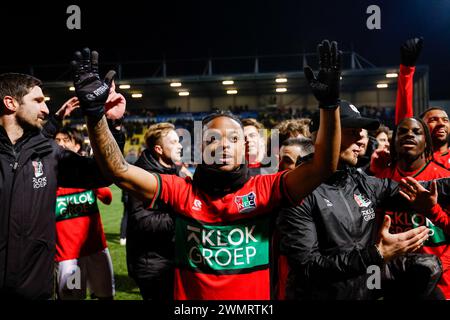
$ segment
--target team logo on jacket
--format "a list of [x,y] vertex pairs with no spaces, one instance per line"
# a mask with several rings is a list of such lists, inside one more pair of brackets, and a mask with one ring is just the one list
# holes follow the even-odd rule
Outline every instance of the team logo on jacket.
[[362,213],[364,221],[369,221],[375,218],[375,212],[373,208],[372,207],[368,208],[372,203],[367,197],[361,194],[359,195],[354,194],[354,198],[359,207],[364,208],[366,208],[360,212]]
[[39,160],[35,161],[32,161],[32,163],[34,170],[34,177],[32,178],[33,182],[33,188],[36,189],[45,187],[47,183],[47,179],[46,177],[42,177],[44,173],[43,170],[43,165],[41,161]]
[[325,202],[328,208],[329,207],[333,207],[333,204],[328,199],[324,198],[323,199]]
[[354,198],[359,207],[363,207],[367,208],[368,207],[372,204],[370,200],[365,196],[361,194],[359,195],[354,194]]
[[236,196],[235,198],[235,202],[237,205],[239,213],[240,212],[244,212],[252,210],[256,208],[256,194],[253,192],[251,192],[247,194],[242,196]]

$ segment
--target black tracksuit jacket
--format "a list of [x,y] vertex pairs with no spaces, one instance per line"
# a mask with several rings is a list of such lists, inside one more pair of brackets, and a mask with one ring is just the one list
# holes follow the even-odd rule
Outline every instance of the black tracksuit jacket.
[[0,298],[47,299],[52,298],[53,288],[54,254],[55,250],[55,214],[56,192],[58,186],[84,188],[89,189],[110,184],[101,177],[94,159],[82,157],[72,152],[59,147],[53,140],[45,137],[40,131],[29,132],[19,139],[16,144],[12,145],[3,127],[0,126],[0,280]]
[[[376,208],[381,204],[386,207],[395,206],[407,206],[406,201],[398,193],[398,184],[392,180],[375,178],[350,167],[337,171],[327,182],[322,184],[303,200],[300,206],[282,209],[277,222],[280,234],[280,250],[287,258],[290,270],[286,286],[286,299],[322,300],[349,299],[373,299],[377,290],[368,290],[366,283],[368,277],[367,268],[371,265],[383,266],[383,262],[375,247],[378,231],[383,219],[383,214],[375,215]],[[443,178],[438,185],[440,194],[449,193]]]

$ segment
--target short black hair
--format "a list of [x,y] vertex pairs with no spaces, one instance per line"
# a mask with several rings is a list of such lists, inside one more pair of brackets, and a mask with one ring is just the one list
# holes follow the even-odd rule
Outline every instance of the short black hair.
[[290,138],[283,141],[280,147],[281,150],[281,147],[293,146],[297,146],[300,148],[301,152],[305,154],[309,154],[314,153],[315,147],[314,149],[314,144],[311,138],[301,137],[297,138]]
[[420,118],[423,119],[428,112],[435,110],[439,110],[447,113],[447,112],[444,108],[436,106],[432,107],[430,107],[428,108],[420,114]]
[[223,110],[215,110],[214,112],[208,115],[202,119],[202,127],[203,127],[210,122],[215,119],[219,117],[227,117],[238,122],[242,129],[243,127],[243,125],[240,119],[235,115],[229,111]]
[[81,153],[81,151],[84,151],[84,138],[80,132],[74,128],[68,127],[62,127],[56,132],[55,136],[56,138],[56,134],[60,133],[66,135],[76,143],[74,144],[76,144],[80,145],[80,149],[78,153]]
[[298,138],[291,138],[287,139],[282,142],[281,146],[298,146],[305,149],[308,148],[314,147],[314,145],[311,138],[300,137]]

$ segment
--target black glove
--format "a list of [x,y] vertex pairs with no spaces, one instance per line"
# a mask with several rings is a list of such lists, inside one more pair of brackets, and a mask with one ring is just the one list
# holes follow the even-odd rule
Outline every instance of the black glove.
[[407,66],[415,66],[417,60],[421,52],[423,45],[423,39],[422,37],[420,38],[413,38],[406,41],[402,44],[400,48],[401,64]]
[[74,71],[74,85],[77,96],[80,102],[80,106],[85,116],[87,116],[95,119],[99,119],[105,114],[104,106],[109,94],[110,85],[115,75],[115,71],[109,71],[103,80],[100,79],[98,69],[98,52],[94,51],[91,52],[89,48],[84,48],[82,53],[78,51],[74,53],[75,59],[72,63]]
[[319,67],[319,71],[316,79],[312,70],[309,66],[304,68],[305,76],[311,88],[314,95],[319,102],[319,108],[330,109],[336,108],[339,102],[340,83],[341,71],[341,58],[342,52],[337,49],[337,42],[333,41],[330,47],[330,42],[327,40],[323,40],[321,44],[318,45]]

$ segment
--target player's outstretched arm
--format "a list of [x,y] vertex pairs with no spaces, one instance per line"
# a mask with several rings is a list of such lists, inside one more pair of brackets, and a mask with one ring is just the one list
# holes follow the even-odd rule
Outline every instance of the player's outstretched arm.
[[110,131],[105,116],[98,121],[92,119],[88,117],[87,123],[89,136],[93,150],[95,158],[104,175],[110,179],[121,188],[130,192],[139,199],[148,200],[154,197],[157,187],[157,181],[154,175],[140,168],[127,163]]
[[312,91],[319,103],[320,113],[320,123],[315,144],[315,152],[313,160],[302,165],[287,173],[285,178],[287,191],[290,197],[295,201],[299,201],[316,188],[337,169],[340,148],[341,136],[339,109],[339,100],[341,65],[341,52],[338,50],[337,43],[333,41],[331,45],[327,39],[318,45],[319,65],[319,74],[315,76],[310,67],[304,68],[305,76],[308,81]]

